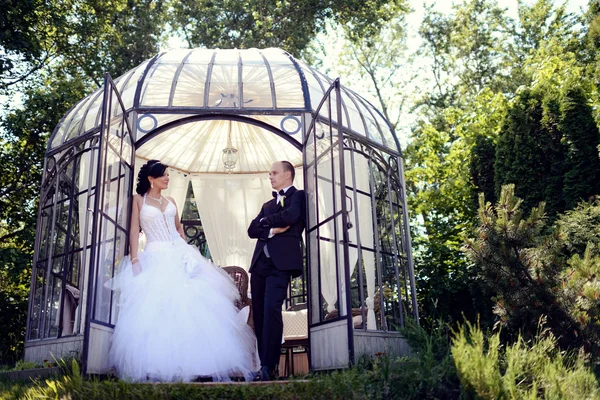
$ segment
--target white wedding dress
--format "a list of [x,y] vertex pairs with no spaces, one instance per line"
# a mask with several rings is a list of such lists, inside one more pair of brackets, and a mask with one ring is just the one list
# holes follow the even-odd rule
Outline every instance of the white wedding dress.
[[250,379],[256,368],[255,336],[233,303],[240,295],[229,275],[201,255],[196,248],[186,243],[179,235],[175,227],[176,206],[169,201],[164,212],[147,204],[144,200],[140,213],[140,224],[147,238],[145,249],[138,256],[143,270],[135,277],[128,256],[121,264],[120,271],[108,284],[118,295],[118,319],[116,323],[109,353],[109,363],[122,379],[133,381],[189,381],[199,377],[211,377],[215,380],[226,381],[235,376]]

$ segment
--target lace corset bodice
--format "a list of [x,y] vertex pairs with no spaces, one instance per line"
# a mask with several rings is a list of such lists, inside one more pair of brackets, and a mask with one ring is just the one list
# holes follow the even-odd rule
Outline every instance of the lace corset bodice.
[[146,200],[145,197],[140,213],[140,225],[147,238],[147,242],[164,241],[171,241],[179,237],[175,224],[176,208],[174,204],[169,200],[164,212],[155,207],[146,204]]

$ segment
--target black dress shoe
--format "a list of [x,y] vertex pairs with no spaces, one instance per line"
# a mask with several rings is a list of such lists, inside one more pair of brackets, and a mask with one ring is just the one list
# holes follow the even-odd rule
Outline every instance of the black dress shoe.
[[269,381],[276,380],[277,378],[277,373],[276,368],[270,368],[266,366],[262,366],[261,368],[254,379],[254,381]]

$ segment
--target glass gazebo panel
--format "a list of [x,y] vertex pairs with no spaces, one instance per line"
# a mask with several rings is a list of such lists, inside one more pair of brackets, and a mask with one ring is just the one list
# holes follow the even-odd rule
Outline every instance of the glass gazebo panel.
[[197,48],[192,50],[192,52],[185,63],[192,64],[207,65],[211,62],[212,58],[216,51],[211,49],[203,49]]
[[287,114],[285,115],[249,115],[246,117],[266,123],[277,129],[282,130],[286,134],[300,144],[302,140],[303,129],[302,124],[302,117],[298,114]]
[[59,145],[63,143],[63,138],[66,130],[70,122],[74,117],[76,115],[81,104],[86,102],[90,99],[86,98],[76,104],[67,114],[63,119],[62,123],[55,129],[54,135],[51,139],[50,148],[55,148],[59,146]]
[[[157,63],[151,67],[148,75],[150,78],[145,79],[145,87],[142,88],[142,94],[140,102],[140,106],[166,106],[169,104],[170,90],[173,80],[179,64],[173,63]],[[119,109],[121,107],[114,107],[113,110]]]
[[116,85],[119,92],[120,93],[122,93],[125,85],[126,85],[133,75],[138,67],[131,69],[124,74],[118,78],[113,81]]
[[54,245],[52,255],[55,256],[64,253],[66,244],[66,231],[68,219],[69,202],[70,201],[66,200],[56,204],[56,209],[57,213],[53,233],[52,241]]
[[[358,105],[359,111],[365,121],[365,126],[368,133],[368,138],[379,144],[386,145],[382,136],[382,127],[380,127],[375,119],[376,112],[371,105],[367,102],[361,97],[351,93],[351,95],[355,100]],[[387,129],[387,125],[384,127]]]
[[128,211],[129,197],[128,189],[132,184],[129,171],[130,171],[130,167],[123,163],[121,163],[121,168],[119,178],[118,206],[117,215],[117,223],[121,226],[127,226],[129,221],[126,221]]
[[260,51],[265,57],[270,65],[292,65],[292,62],[290,58],[286,53],[279,49],[275,48],[268,48]]
[[101,208],[104,213],[114,221],[116,220],[117,212],[117,195],[118,185],[119,163],[119,156],[109,148],[107,156],[107,162],[104,190],[104,201]]
[[91,97],[88,96],[78,106],[70,119],[66,124],[66,129],[61,140],[63,143],[78,136],[80,133],[81,123],[84,113],[88,106],[90,101]]
[[179,48],[177,49],[173,49],[163,53],[157,61],[157,63],[164,64],[180,64],[186,56],[190,53],[190,49]]
[[132,145],[130,136],[126,133],[123,138],[122,145],[122,156],[125,162],[129,164],[130,165],[132,164],[132,160],[133,148],[132,150],[133,145]]
[[176,86],[172,102],[172,105],[178,107],[204,107],[204,96],[208,66],[207,64],[191,63],[187,62],[183,67],[180,73]]
[[[150,60],[129,71],[116,81],[126,109],[131,111],[139,80],[143,77],[140,106],[165,107],[189,107],[204,111],[211,108],[240,108],[274,110],[281,108],[304,108],[304,96],[310,96],[313,110],[323,96],[323,91],[332,82],[330,78],[300,61],[295,62],[302,70],[308,93],[304,93],[300,76],[290,55],[278,49],[257,50],[253,49],[236,50],[178,49],[161,54],[153,63],[148,72],[144,74]],[[395,138],[382,116],[366,101],[342,86],[344,94],[342,100],[344,125],[356,134],[364,136],[397,152]],[[99,127],[102,97],[97,90],[81,102],[70,111],[52,137],[49,149],[53,149],[67,140]],[[322,107],[320,115],[329,120],[329,107]],[[146,121],[147,128],[154,130],[157,126]],[[360,114],[365,117],[366,127]],[[211,100],[204,104],[208,96]]]
[[276,108],[305,108],[304,97],[298,72],[293,65],[272,65],[271,67],[276,94]]
[[389,124],[385,119],[377,110],[373,110],[374,118],[380,129],[384,142],[388,148],[396,148],[396,142]]
[[[55,337],[58,335],[59,313],[59,308],[62,285],[62,270],[58,273],[51,273],[51,283],[49,297],[47,305],[46,314],[47,317],[45,325],[46,327],[45,332],[45,337]],[[62,264],[62,257],[55,262]]]
[[98,252],[97,258],[98,262],[96,269],[97,272],[95,285],[96,291],[95,297],[94,320],[106,323],[110,323],[111,298],[112,296],[110,287],[106,287],[105,283],[113,277],[115,246],[114,248],[115,229],[115,225],[106,218],[102,218],[103,222],[101,237],[97,248]]
[[51,235],[52,222],[53,206],[43,208],[41,211],[40,218],[41,223],[39,225],[41,228],[39,232],[40,237],[39,242],[40,243],[39,248],[38,260],[43,260],[47,258],[51,240],[50,233]]
[[101,117],[101,111],[104,99],[103,98],[103,87],[94,92],[91,96],[92,101],[86,111],[86,113],[83,117],[84,119],[81,125],[80,132],[83,133],[88,131],[92,129],[98,125]]
[[338,310],[338,286],[337,259],[336,248],[333,235],[334,231],[334,223],[331,221],[319,227],[319,252],[320,256],[319,263],[319,273],[318,277],[321,282],[320,289],[320,294],[323,299],[321,312],[325,320],[335,318],[333,312]]
[[134,69],[132,74],[128,81],[123,82],[124,88],[120,89],[121,97],[126,109],[132,108],[136,91],[138,84],[138,82],[146,68],[150,60],[147,60]]
[[211,108],[240,108],[240,95],[238,75],[238,65],[236,60],[236,64],[220,64],[214,63],[210,79],[209,94],[207,106]]
[[248,64],[243,64],[242,68],[243,108],[273,108],[273,92],[267,67],[264,65]]
[[139,115],[134,123],[137,129],[137,136],[136,140],[138,141],[150,132],[171,122],[178,120],[183,119],[187,117],[192,116],[192,114],[179,114],[157,113],[145,113]]
[[45,263],[38,263],[36,267],[35,273],[32,278],[34,281],[31,295],[32,299],[31,310],[29,318],[29,330],[28,339],[36,340],[40,338],[40,319],[42,312],[42,303],[43,293],[45,286],[45,279],[46,267]]
[[[342,98],[344,102],[348,112],[349,121],[345,121],[344,125],[348,126],[352,131],[361,133],[366,131],[365,125],[361,114],[358,110],[358,107],[353,98],[349,94],[346,90],[342,90]],[[343,116],[346,117],[346,115]]]
[[324,95],[324,91],[330,86],[325,84],[327,83],[323,83],[323,87],[320,82],[314,75],[313,70],[304,65],[303,64],[302,68],[304,76],[306,80],[309,91],[311,106],[313,110],[317,107]]

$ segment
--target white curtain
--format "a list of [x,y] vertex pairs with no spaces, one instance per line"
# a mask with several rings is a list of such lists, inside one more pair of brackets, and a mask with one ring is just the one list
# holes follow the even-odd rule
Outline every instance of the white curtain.
[[174,199],[177,206],[180,219],[185,204],[186,196],[188,189],[190,180],[189,175],[185,174],[182,172],[175,170],[169,168],[169,174],[170,178],[169,185],[167,190],[163,191],[163,195],[172,197]]
[[[239,266],[248,271],[256,242],[255,238],[251,240],[246,233],[250,223],[258,214],[263,203],[271,199],[271,188],[267,173],[258,174],[210,174],[192,175],[191,180],[195,198],[211,255],[215,264],[222,266]],[[303,186],[303,180],[301,170],[297,170],[294,186],[300,190]]]

